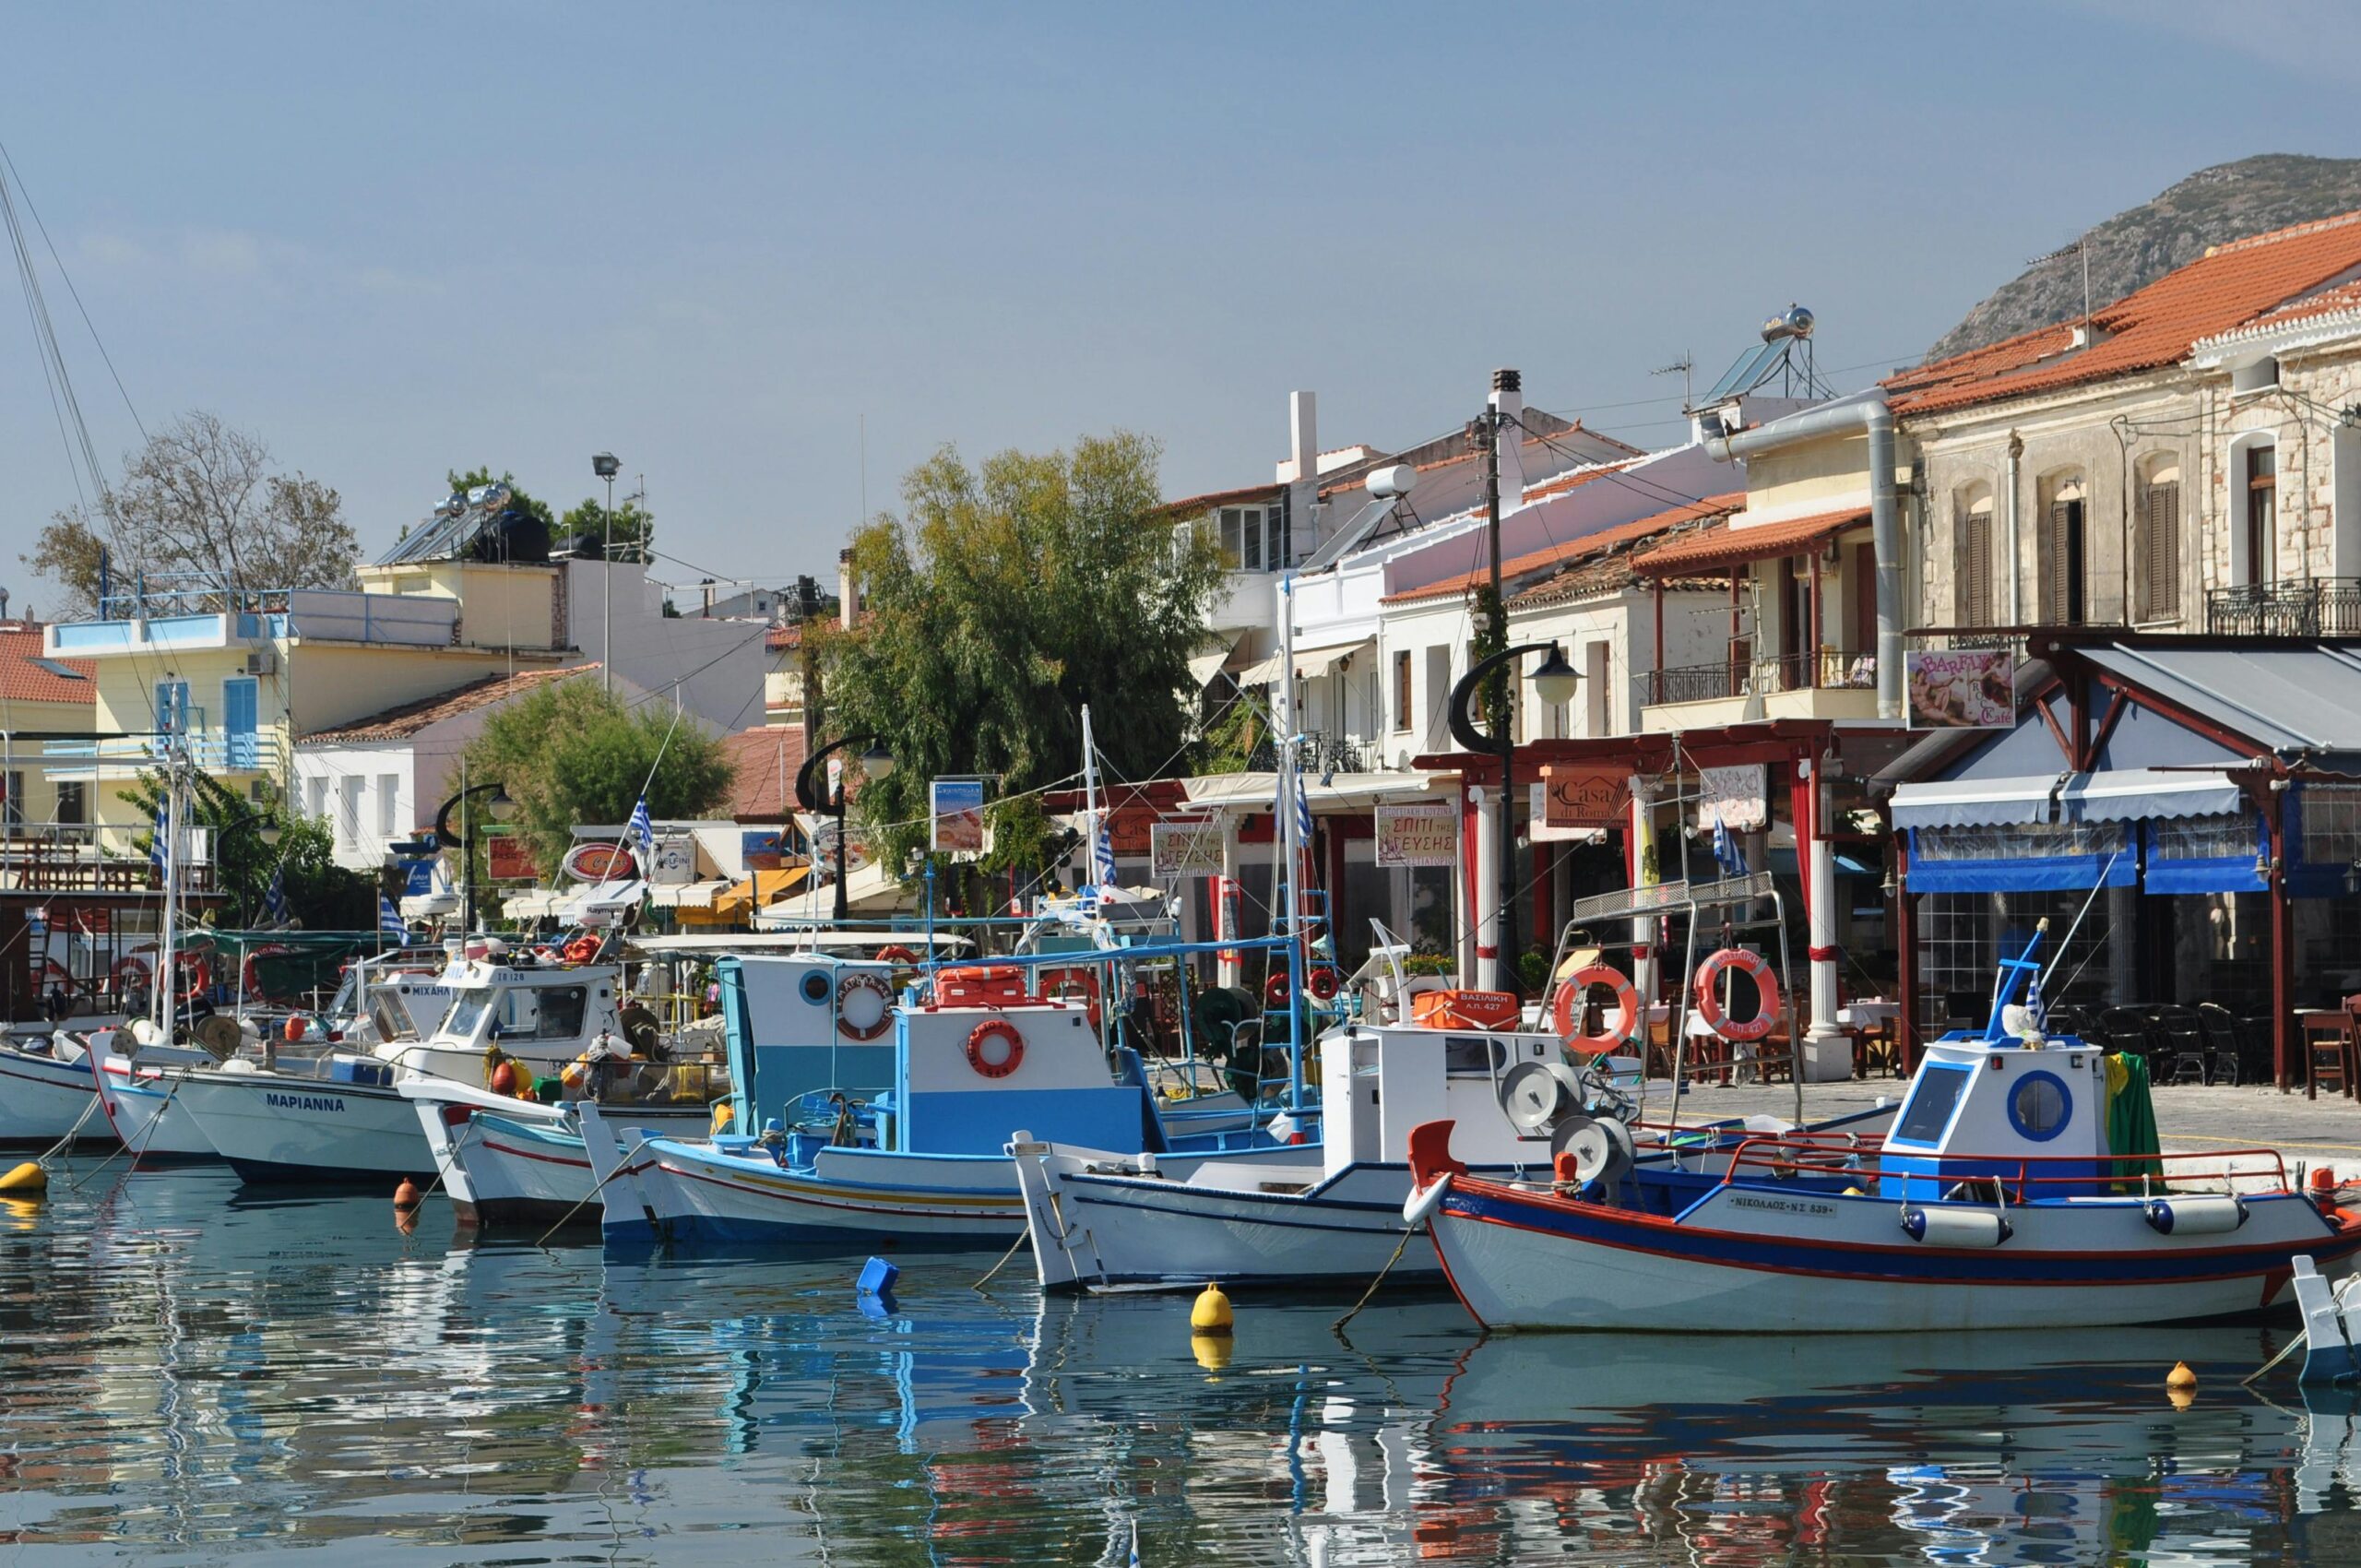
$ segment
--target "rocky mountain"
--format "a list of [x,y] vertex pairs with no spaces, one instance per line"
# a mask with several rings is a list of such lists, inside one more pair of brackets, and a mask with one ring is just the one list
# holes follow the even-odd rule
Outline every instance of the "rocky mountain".
[[[2199,171],[2146,203],[2119,213],[2083,233],[2078,242],[2088,249],[2090,302],[2095,306],[2116,300],[2201,255],[2212,244],[2361,208],[2361,160],[2267,153]],[[1930,361],[1973,349],[2029,329],[2079,317],[2083,308],[2082,257],[2070,245],[2064,253],[2036,263],[1980,303],[1928,350]]]

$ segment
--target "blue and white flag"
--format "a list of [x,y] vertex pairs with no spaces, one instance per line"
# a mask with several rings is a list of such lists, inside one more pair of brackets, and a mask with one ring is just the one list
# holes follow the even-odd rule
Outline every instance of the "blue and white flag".
[[151,831],[151,843],[148,856],[151,865],[160,872],[166,872],[169,866],[171,832],[168,802],[159,802]]
[[285,893],[283,865],[276,870],[265,896],[263,906],[266,921],[273,926],[283,925],[289,921],[291,910]]
[[650,814],[644,795],[636,802],[626,829],[626,842],[636,853],[643,877],[654,870],[654,837]]
[[1090,879],[1093,884],[1101,886],[1114,886],[1117,882],[1117,870],[1111,844],[1111,828],[1109,814],[1101,813],[1095,826],[1092,844]]
[[406,942],[409,935],[408,927],[397,907],[382,891],[380,895],[379,927],[381,937],[397,944]]
[[1137,1523],[1135,1519],[1131,1522],[1131,1536],[1128,1561],[1129,1568],[1140,1568],[1141,1562],[1138,1551],[1138,1535]]
[[1714,859],[1725,876],[1735,878],[1748,874],[1749,868],[1745,857],[1730,836],[1721,816],[1717,812],[1714,822],[1713,849]]
[[[1314,825],[1307,796],[1299,778],[1295,791],[1296,826],[1299,844],[1308,848],[1311,845],[1314,836]],[[1273,814],[1275,830],[1277,826],[1282,810],[1281,798],[1284,792],[1283,789],[1275,789]]]

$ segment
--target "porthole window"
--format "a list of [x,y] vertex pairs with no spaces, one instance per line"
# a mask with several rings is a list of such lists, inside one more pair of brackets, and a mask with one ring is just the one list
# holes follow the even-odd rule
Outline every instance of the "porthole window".
[[2011,1091],[2009,1106],[2010,1118],[2018,1134],[2034,1141],[2047,1141],[2059,1135],[2071,1117],[2071,1100],[2065,1083],[2054,1075],[2043,1071],[2026,1074]]
[[801,993],[809,1004],[821,1004],[827,1003],[832,997],[833,988],[826,974],[819,969],[807,970],[801,982]]

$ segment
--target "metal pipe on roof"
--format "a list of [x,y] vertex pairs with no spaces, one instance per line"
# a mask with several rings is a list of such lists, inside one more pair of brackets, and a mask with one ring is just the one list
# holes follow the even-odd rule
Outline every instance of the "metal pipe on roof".
[[1841,402],[1791,415],[1736,434],[1707,436],[1704,445],[1715,461],[1732,461],[1824,436],[1863,429],[1868,435],[1871,490],[1871,519],[1876,571],[1877,675],[1880,718],[1903,718],[1901,567],[1897,496],[1894,483],[1895,441],[1892,418],[1880,395],[1857,402]]

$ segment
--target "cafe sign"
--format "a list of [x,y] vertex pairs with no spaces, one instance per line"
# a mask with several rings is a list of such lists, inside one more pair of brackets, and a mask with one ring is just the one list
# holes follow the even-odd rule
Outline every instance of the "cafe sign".
[[1631,804],[1631,773],[1628,767],[1560,764],[1547,764],[1542,768],[1542,823],[1550,829],[1584,830],[1628,826]]
[[1458,809],[1454,802],[1378,804],[1374,809],[1375,864],[1382,868],[1449,867],[1458,864]]
[[1223,869],[1224,834],[1219,825],[1207,822],[1156,822],[1150,827],[1152,877],[1157,879],[1220,874]]
[[1696,823],[1701,832],[1710,832],[1718,824],[1730,832],[1754,831],[1769,826],[1765,764],[1754,764],[1699,768],[1700,796]]

